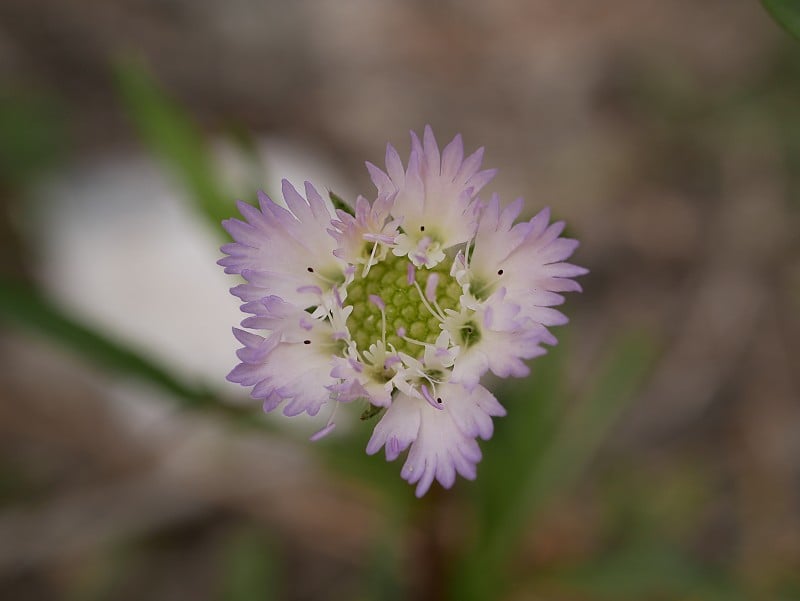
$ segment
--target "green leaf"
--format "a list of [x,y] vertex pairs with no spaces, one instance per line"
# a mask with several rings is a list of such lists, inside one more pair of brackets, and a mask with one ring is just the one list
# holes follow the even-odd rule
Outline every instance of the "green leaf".
[[221,598],[227,601],[264,601],[284,598],[281,574],[282,570],[282,559],[278,554],[274,544],[258,530],[243,529],[234,533],[224,547],[223,576],[223,592]]
[[796,39],[800,41],[800,0],[762,0],[762,4],[775,21],[787,32]]
[[390,522],[386,530],[375,543],[367,561],[367,567],[361,579],[364,593],[361,597],[366,601],[401,601],[408,598],[407,583],[408,579],[400,576],[400,568],[403,564],[400,552],[402,545],[398,543],[403,540],[408,531],[407,515],[398,515],[394,523]]
[[24,92],[4,90],[0,94],[0,183],[6,186],[21,187],[33,182],[42,172],[58,163],[65,153],[66,139],[63,113],[51,99]]
[[391,463],[387,462],[382,452],[371,456],[365,453],[366,446],[374,428],[374,423],[357,421],[351,431],[339,433],[335,436],[329,436],[313,445],[311,450],[315,451],[320,460],[327,466],[344,477],[355,480],[368,487],[381,497],[387,511],[405,511],[407,507],[417,501],[414,495],[414,489],[398,476],[403,458]]
[[21,284],[0,278],[0,320],[41,334],[87,360],[117,373],[136,377],[155,385],[179,398],[187,405],[194,407],[205,406],[213,402],[213,398],[207,390],[193,387],[182,382],[157,364],[131,349],[69,316],[35,291]]
[[352,206],[348,203],[340,196],[334,192],[329,190],[329,197],[335,209],[344,211],[346,213],[354,217],[355,212]]
[[143,141],[173,172],[187,189],[197,207],[217,230],[221,221],[229,217],[233,212],[232,196],[226,193],[217,177],[213,161],[202,137],[183,109],[168,97],[140,62],[130,59],[123,59],[114,64],[118,89]]
[[564,405],[562,385],[563,379],[562,369],[565,344],[560,345],[534,363],[532,376],[526,381],[504,381],[495,394],[508,411],[508,417],[496,420],[495,434],[490,442],[484,445],[484,458],[479,467],[480,472],[474,490],[479,523],[482,527],[479,533],[480,545],[485,544],[495,531],[502,529],[509,499],[519,497],[525,485],[525,479],[520,477],[519,468],[533,470],[536,462],[551,441]]
[[702,564],[679,549],[655,543],[622,548],[579,565],[557,569],[548,574],[539,574],[538,582],[532,583],[533,588],[560,592],[559,597],[576,594],[587,595],[599,601],[637,601],[641,599],[670,598],[695,598],[710,601],[743,601],[745,598],[730,578],[709,566]]
[[[481,479],[490,471],[492,475],[481,485],[478,501],[479,522],[475,545],[466,555],[453,580],[453,599],[495,599],[505,580],[503,571],[521,535],[543,504],[574,481],[591,458],[639,387],[653,360],[655,347],[647,338],[630,332],[614,342],[600,368],[582,396],[561,419],[554,403],[563,403],[558,363],[539,367],[542,389],[551,397],[542,400],[533,388],[526,403],[545,405],[538,411],[519,403],[510,404],[508,421],[520,422],[508,428],[518,430],[499,446],[498,453],[505,453],[505,457],[493,459],[482,466]],[[498,471],[506,472],[503,476],[496,475]]]

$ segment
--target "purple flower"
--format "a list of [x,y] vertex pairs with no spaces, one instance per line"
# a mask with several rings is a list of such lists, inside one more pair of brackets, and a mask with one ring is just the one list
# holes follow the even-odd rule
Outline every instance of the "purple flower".
[[440,152],[431,129],[426,126],[422,141],[412,132],[412,150],[406,167],[392,146],[387,147],[385,171],[366,163],[378,193],[375,202],[359,196],[351,213],[340,209],[332,214],[312,184],[305,184],[305,198],[284,180],[282,192],[288,210],[260,194],[259,209],[239,203],[244,220],[230,219],[223,224],[235,241],[221,248],[226,255],[219,263],[246,282],[231,289],[243,302],[243,329],[233,331],[243,346],[237,353],[240,362],[227,377],[251,389],[252,397],[262,400],[265,412],[282,406],[285,415],[316,414],[326,405],[332,412],[327,425],[311,438],[318,439],[333,431],[335,408],[354,401],[370,404],[365,414],[382,413],[366,449],[371,455],[383,448],[389,461],[409,450],[400,475],[415,486],[417,496],[423,496],[434,480],[449,489],[457,474],[474,480],[481,453],[476,440],[491,438],[494,418],[507,412],[479,381],[487,371],[501,377],[524,377],[529,371],[524,361],[545,353],[544,346],[557,343],[548,327],[565,323],[567,319],[553,307],[563,302],[562,292],[581,290],[574,278],[587,270],[567,263],[578,242],[560,237],[564,223],[551,223],[546,209],[527,222],[514,223],[522,208],[521,198],[503,209],[496,194],[485,202],[477,196],[496,171],[480,169],[482,149],[465,158],[459,135]]

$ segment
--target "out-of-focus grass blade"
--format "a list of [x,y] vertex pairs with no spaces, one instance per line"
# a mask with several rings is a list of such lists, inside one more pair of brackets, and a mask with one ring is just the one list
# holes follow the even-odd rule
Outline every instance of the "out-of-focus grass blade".
[[779,24],[791,35],[796,39],[800,41],[800,0],[762,0],[762,4],[772,17]]
[[242,530],[235,533],[224,548],[223,575],[223,589],[221,599],[228,601],[264,601],[284,598],[282,578],[282,560],[273,544],[260,532],[251,530]]
[[38,332],[92,362],[119,373],[136,377],[155,385],[171,393],[188,405],[195,407],[203,406],[213,402],[212,397],[207,391],[187,385],[149,359],[72,318],[36,292],[21,284],[0,278],[0,321]]
[[[490,599],[496,597],[505,579],[502,571],[520,536],[543,503],[573,481],[587,463],[641,383],[654,358],[654,345],[644,336],[628,333],[611,346],[607,358],[582,397],[560,423],[552,440],[537,452],[534,447],[521,444],[517,447],[522,453],[510,452],[505,458],[505,465],[493,465],[492,470],[503,469],[507,474],[501,481],[496,478],[482,487],[481,502],[484,507],[475,546],[465,559],[453,580],[454,599]],[[547,433],[539,431],[535,422],[527,422],[531,417],[512,413],[508,420],[518,419],[523,421],[513,428],[528,429],[530,438],[540,435],[547,439]],[[545,410],[543,425],[553,429],[553,422],[545,417],[554,415],[551,407]],[[558,385],[557,380],[550,385],[554,400],[558,397]],[[539,401],[534,394],[530,402]]]
[[214,228],[218,229],[221,221],[233,214],[233,205],[216,175],[213,162],[202,137],[184,111],[163,92],[144,66],[136,60],[128,58],[116,61],[115,72],[118,88],[128,111],[136,126],[141,137],[151,150],[156,155],[173,171],[186,187],[191,197],[197,204],[198,208],[209,220]]

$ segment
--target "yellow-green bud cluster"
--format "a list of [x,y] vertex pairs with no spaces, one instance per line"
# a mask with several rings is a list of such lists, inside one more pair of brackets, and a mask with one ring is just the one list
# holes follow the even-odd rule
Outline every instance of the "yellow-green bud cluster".
[[425,293],[429,277],[434,273],[438,275],[438,283],[435,290],[435,299],[442,310],[457,309],[462,291],[460,285],[450,274],[453,259],[447,258],[431,269],[416,268],[414,277],[418,287],[408,282],[408,271],[410,263],[407,257],[397,257],[390,253],[384,260],[372,266],[364,276],[360,269],[347,289],[345,304],[354,307],[347,321],[349,333],[360,351],[367,350],[370,345],[382,339],[384,326],[380,307],[370,300],[370,295],[378,295],[385,305],[386,342],[399,351],[415,357],[421,356],[424,350],[422,346],[404,340],[398,333],[404,331],[406,337],[425,343],[433,343],[441,332],[440,321],[428,308],[421,295]]

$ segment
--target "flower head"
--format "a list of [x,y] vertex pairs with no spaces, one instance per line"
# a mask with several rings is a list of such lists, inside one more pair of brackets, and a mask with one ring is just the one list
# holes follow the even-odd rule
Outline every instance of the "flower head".
[[526,361],[539,355],[557,341],[547,328],[567,321],[554,307],[564,301],[561,292],[581,290],[573,278],[587,271],[565,262],[578,242],[560,237],[564,223],[550,224],[547,209],[526,222],[514,223],[522,208],[521,199],[503,208],[496,194],[485,202],[477,196],[496,171],[480,169],[482,149],[465,158],[460,135],[440,151],[430,127],[426,127],[421,141],[413,132],[411,153],[405,167],[392,145],[387,146],[386,171],[366,163],[378,194],[373,202],[358,196],[353,210],[331,212],[312,184],[305,184],[305,197],[285,181],[282,190],[287,210],[261,193],[258,208],[239,203],[244,220],[230,219],[223,224],[235,241],[222,247],[225,272],[240,275],[246,282],[231,289],[243,302],[243,327],[263,334],[233,329],[243,346],[237,353],[240,362],[227,377],[252,389],[251,396],[261,400],[266,412],[282,406],[285,415],[314,414],[328,406],[331,418],[313,440],[333,431],[335,410],[341,403],[369,403],[365,416],[381,414],[366,450],[372,455],[383,448],[389,461],[409,450],[401,474],[422,496],[435,480],[448,489],[458,474],[473,480],[481,454],[476,438],[489,439],[493,431],[492,419],[507,412],[479,381],[487,371],[501,377],[528,375]]

